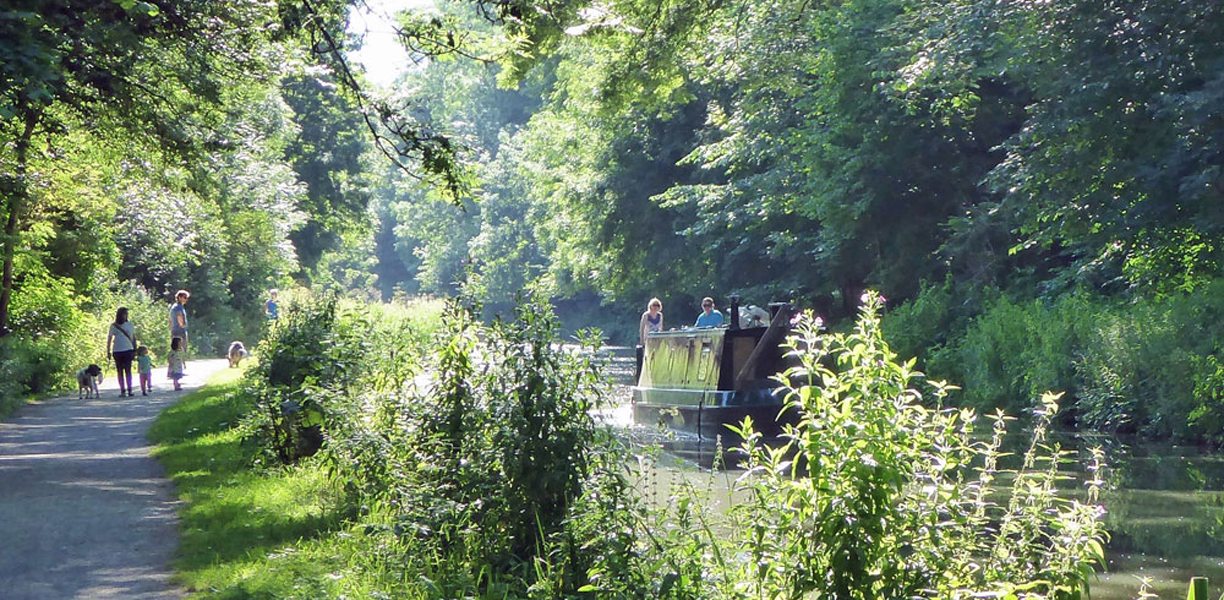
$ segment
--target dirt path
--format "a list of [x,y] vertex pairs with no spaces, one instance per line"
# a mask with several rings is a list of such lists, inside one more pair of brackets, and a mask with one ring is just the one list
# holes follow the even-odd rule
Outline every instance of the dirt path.
[[178,542],[175,495],[159,464],[151,456],[146,434],[156,415],[188,391],[199,387],[209,374],[226,367],[225,359],[190,361],[182,392],[174,392],[163,368],[154,370],[154,394],[120,399],[112,367],[101,391],[101,399],[78,400],[75,394],[28,405],[0,425],[0,598],[7,600],[111,599],[145,599],[182,598],[183,591],[170,584],[171,564]]

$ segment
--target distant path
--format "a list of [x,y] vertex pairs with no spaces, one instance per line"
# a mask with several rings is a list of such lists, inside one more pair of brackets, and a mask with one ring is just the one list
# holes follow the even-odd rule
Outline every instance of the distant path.
[[148,600],[184,597],[184,591],[170,584],[171,566],[178,544],[176,498],[160,465],[152,458],[146,434],[156,415],[228,363],[222,359],[190,361],[182,392],[174,392],[163,367],[154,370],[154,394],[120,399],[112,364],[99,399],[79,400],[74,394],[25,406],[0,425],[0,598],[7,600],[112,599]]

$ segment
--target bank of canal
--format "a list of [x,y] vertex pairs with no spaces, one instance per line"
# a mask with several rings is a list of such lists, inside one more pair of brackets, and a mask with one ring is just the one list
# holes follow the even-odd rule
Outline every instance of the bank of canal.
[[[1065,448],[1076,451],[1078,456],[1064,468],[1074,478],[1066,482],[1066,494],[1076,494],[1085,480],[1078,464],[1080,451],[1098,445],[1106,451],[1108,485],[1102,495],[1110,538],[1106,545],[1107,569],[1092,583],[1093,600],[1127,600],[1136,598],[1141,578],[1149,579],[1153,592],[1166,599],[1185,597],[1187,584],[1192,576],[1209,576],[1214,588],[1224,584],[1224,456],[1203,449],[1105,436],[1061,433],[1050,436]],[[699,465],[709,463],[716,450],[712,444],[695,444],[691,438],[659,434],[648,428],[633,428],[627,404],[633,369],[631,349],[614,349],[611,374],[617,386],[613,396],[622,406],[608,415],[638,443],[660,445],[669,458],[660,461],[660,468],[647,479],[653,489],[648,491],[658,502],[665,502],[672,485],[683,482],[714,491],[710,496],[716,510],[723,510],[735,501],[729,490],[736,472],[711,474]],[[1026,440],[1026,431],[1013,431],[1013,439]]]

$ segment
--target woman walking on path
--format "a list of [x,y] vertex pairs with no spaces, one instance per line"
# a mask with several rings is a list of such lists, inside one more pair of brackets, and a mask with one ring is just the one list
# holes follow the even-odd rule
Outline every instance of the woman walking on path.
[[117,311],[115,320],[110,326],[106,343],[107,351],[114,360],[120,389],[120,397],[127,396],[134,396],[132,385],[132,377],[131,366],[136,353],[136,337],[134,326],[128,319],[129,309],[121,306]]

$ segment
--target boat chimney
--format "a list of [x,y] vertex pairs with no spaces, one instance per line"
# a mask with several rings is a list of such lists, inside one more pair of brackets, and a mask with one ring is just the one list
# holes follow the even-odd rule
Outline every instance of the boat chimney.
[[777,312],[785,307],[789,314],[793,309],[793,299],[796,293],[792,290],[784,294],[784,298],[773,302],[769,303],[768,307],[771,319],[772,320],[777,314]]
[[729,297],[730,302],[729,317],[729,329],[734,330],[740,329],[739,310],[739,303],[740,297],[736,294],[730,294]]

